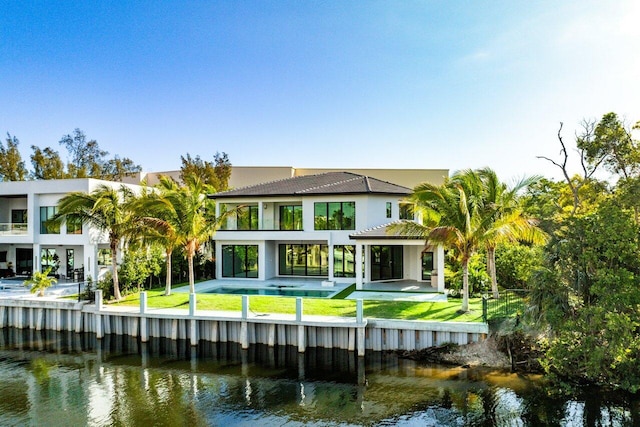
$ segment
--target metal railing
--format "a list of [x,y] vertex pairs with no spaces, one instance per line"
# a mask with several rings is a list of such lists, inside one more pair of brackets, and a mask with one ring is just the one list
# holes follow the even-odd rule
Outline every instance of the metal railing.
[[483,316],[483,321],[487,322],[491,320],[515,317],[523,313],[528,303],[529,294],[529,290],[521,289],[507,289],[500,292],[497,299],[493,298],[491,293],[487,293],[483,294],[482,302]]
[[96,284],[95,282],[83,281],[77,283],[78,289],[78,302],[85,301],[95,301]]

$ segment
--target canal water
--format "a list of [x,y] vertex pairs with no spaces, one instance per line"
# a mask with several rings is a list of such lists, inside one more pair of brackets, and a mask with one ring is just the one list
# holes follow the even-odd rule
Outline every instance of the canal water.
[[244,351],[234,343],[204,343],[193,349],[184,341],[158,340],[142,343],[130,337],[109,336],[97,341],[94,335],[11,329],[0,329],[0,426],[7,426],[296,426],[598,426],[604,425],[629,426],[640,424],[640,399],[591,389],[570,398],[559,398],[551,387],[537,376],[522,376],[491,369],[468,369],[418,363],[387,353],[370,353],[364,360],[346,351],[311,349],[299,355],[295,348],[256,346]]

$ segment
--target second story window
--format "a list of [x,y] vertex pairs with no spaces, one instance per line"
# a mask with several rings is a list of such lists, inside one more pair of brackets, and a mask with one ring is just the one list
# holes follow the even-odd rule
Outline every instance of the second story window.
[[82,234],[82,221],[75,219],[68,219],[66,223],[67,234]]
[[414,205],[410,203],[400,203],[399,208],[399,218],[402,220],[413,220],[415,219],[414,212]]
[[391,218],[392,216],[392,203],[390,202],[386,202],[386,218]]
[[355,202],[318,202],[314,204],[314,230],[354,230],[356,221],[355,210]]
[[259,225],[258,216],[258,205],[248,205],[240,208],[237,213],[237,230],[259,230],[258,223]]
[[279,230],[302,230],[302,205],[284,205],[279,207]]
[[49,222],[57,213],[57,206],[40,206],[40,234],[60,234],[60,226],[61,225]]

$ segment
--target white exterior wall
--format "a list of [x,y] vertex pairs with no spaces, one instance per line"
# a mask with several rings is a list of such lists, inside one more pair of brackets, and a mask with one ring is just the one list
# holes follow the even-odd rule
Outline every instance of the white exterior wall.
[[[26,195],[26,198],[11,199],[8,214],[9,221],[11,209],[27,209],[28,226],[26,235],[0,235],[0,250],[7,250],[7,258],[15,263],[16,252],[15,248],[33,249],[33,271],[40,271],[40,250],[46,248],[53,248],[60,257],[60,274],[66,274],[66,249],[74,249],[74,268],[84,268],[86,277],[91,276],[95,281],[99,275],[97,260],[98,245],[108,248],[108,241],[105,235],[96,230],[83,225],[83,234],[66,234],[66,224],[61,225],[60,234],[40,234],[40,206],[56,206],[61,198],[71,192],[91,192],[100,185],[106,185],[116,189],[125,184],[93,179],[70,179],[63,180],[22,181],[16,182],[0,182],[0,196]],[[125,185],[136,193],[143,187],[137,185]],[[4,205],[1,209],[7,209]]]

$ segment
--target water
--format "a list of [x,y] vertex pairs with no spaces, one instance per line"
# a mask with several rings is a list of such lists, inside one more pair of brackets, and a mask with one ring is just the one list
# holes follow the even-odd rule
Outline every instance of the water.
[[298,289],[276,288],[234,288],[222,287],[205,291],[205,293],[227,294],[250,295],[288,296],[293,297],[309,297],[326,298],[337,292],[335,290],[310,290]]
[[638,425],[640,421],[640,403],[637,398],[587,389],[583,395],[568,399],[549,398],[550,388],[538,377],[521,376],[489,369],[465,369],[434,365],[423,365],[385,353],[372,353],[364,361],[345,351],[312,349],[302,356],[293,348],[255,346],[244,352],[235,344],[202,344],[193,350],[185,341],[155,340],[143,345],[133,338],[110,336],[99,342],[90,334],[81,335],[43,331],[0,329],[0,426],[105,426],[295,426],[519,426]]

